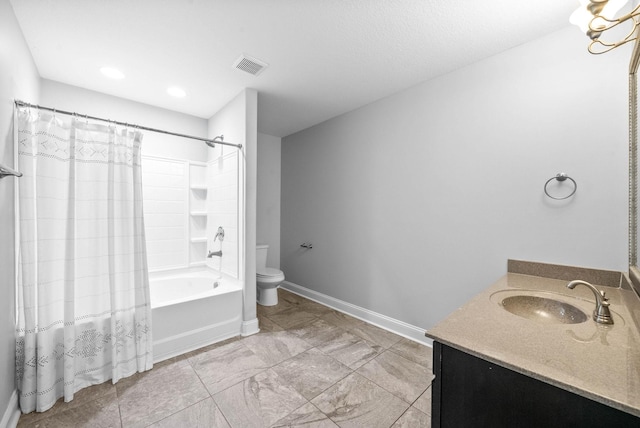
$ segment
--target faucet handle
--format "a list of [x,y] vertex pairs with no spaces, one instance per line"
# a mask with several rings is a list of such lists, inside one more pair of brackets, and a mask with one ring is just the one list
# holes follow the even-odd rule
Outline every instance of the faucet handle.
[[606,295],[605,291],[600,290],[601,298],[602,296],[600,303],[594,311],[594,319],[598,322],[604,324],[613,324],[613,319],[609,308],[610,304]]
[[222,226],[219,226],[216,234],[214,237],[214,243],[219,237],[220,242],[224,241],[225,233],[225,232]]

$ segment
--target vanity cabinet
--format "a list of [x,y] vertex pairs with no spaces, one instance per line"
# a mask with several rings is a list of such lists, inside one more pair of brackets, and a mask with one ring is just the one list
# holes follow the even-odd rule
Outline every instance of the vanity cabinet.
[[[613,427],[618,428],[629,427],[640,428],[640,418],[524,375],[435,341],[434,340],[433,355],[433,370],[435,375],[432,394],[432,427],[471,427],[475,428],[488,427],[564,427]],[[611,382],[624,382],[626,379],[611,379]],[[585,364],[589,364],[589,357],[585,354]]]

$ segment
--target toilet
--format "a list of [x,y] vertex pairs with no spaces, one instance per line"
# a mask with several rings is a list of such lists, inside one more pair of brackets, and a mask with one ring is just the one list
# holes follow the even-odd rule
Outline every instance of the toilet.
[[266,263],[268,250],[268,245],[264,244],[258,244],[256,248],[256,272],[257,294],[257,303],[264,306],[272,306],[277,305],[278,301],[277,288],[285,279],[283,272],[278,269],[266,267]]

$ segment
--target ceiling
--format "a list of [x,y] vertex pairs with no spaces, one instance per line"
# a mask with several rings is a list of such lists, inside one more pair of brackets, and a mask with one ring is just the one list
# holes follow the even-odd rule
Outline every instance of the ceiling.
[[[10,0],[41,77],[208,119],[243,89],[248,87],[258,89],[258,131],[283,137],[402,90],[567,26],[569,14],[578,6],[578,0],[548,0],[526,1],[502,0],[109,0]],[[233,63],[243,52],[270,64],[260,75],[254,76],[233,68]],[[107,65],[119,68],[127,77],[121,80],[108,80],[98,70]],[[166,88],[172,85],[181,86],[188,96],[178,99],[167,95]]]

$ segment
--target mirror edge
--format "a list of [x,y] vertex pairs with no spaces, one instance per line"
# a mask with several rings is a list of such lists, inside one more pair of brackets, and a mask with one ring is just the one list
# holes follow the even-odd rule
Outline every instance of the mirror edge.
[[629,220],[628,218],[629,226],[629,251],[628,255],[629,271],[629,276],[633,288],[640,296],[640,269],[638,265],[638,214],[637,210],[638,200],[637,145],[637,124],[638,120],[637,95],[637,73],[640,63],[640,40],[636,37],[631,57],[629,67],[629,174]]

